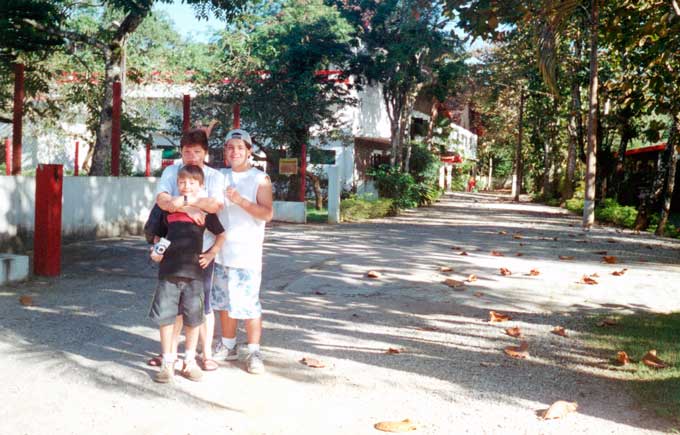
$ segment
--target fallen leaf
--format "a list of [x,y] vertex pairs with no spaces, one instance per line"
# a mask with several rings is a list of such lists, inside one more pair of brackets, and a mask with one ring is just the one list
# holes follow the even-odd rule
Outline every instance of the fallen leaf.
[[612,275],[617,276],[621,276],[625,274],[628,269],[626,268],[622,269],[621,270],[612,272]]
[[500,257],[504,256],[504,254],[498,251],[493,250],[492,252],[491,250],[491,255],[494,256]]
[[515,254],[517,255],[515,256],[520,257],[524,255],[524,254],[520,252],[519,252]]
[[317,295],[325,295],[328,293],[320,291],[315,291],[314,294]]
[[510,328],[506,328],[505,330],[505,333],[510,336],[513,337],[518,338],[516,337],[521,337],[522,335],[521,331],[519,327],[514,327]]
[[489,322],[501,322],[509,320],[513,319],[512,318],[511,316],[493,311],[489,311]]
[[459,255],[464,256],[468,256],[469,254],[465,251],[461,251]]
[[543,411],[540,411],[540,417],[545,420],[550,419],[557,419],[562,418],[571,413],[576,411],[578,407],[577,402],[569,402],[560,400],[554,403],[547,409]]
[[463,249],[463,248],[458,246],[454,246],[450,249],[454,250],[459,251]]
[[387,354],[399,354],[403,352],[403,349],[394,348],[390,347],[384,352]]
[[476,297],[480,297],[484,296],[484,293],[483,292],[476,292],[472,295]]
[[603,321],[598,322],[597,326],[602,327],[614,326],[618,325],[619,322],[615,319],[608,318],[606,319],[601,320]]
[[507,235],[507,231],[499,231],[498,234],[501,235]]
[[513,358],[520,359],[525,359],[528,355],[528,343],[525,341],[521,341],[519,346],[508,346],[504,348],[505,354]]
[[594,274],[588,275],[592,278],[599,278],[599,274],[597,273],[592,273]]
[[420,327],[415,328],[418,330],[430,332],[434,332],[441,331],[441,328],[440,328],[433,326],[424,326]]
[[602,258],[603,261],[609,264],[616,264],[618,261],[617,257],[612,255],[613,256],[604,255]]
[[512,273],[509,269],[502,267],[500,269],[500,274],[504,276],[508,276],[513,274]]
[[613,239],[608,239],[607,242],[610,243],[618,243],[618,241]]
[[657,352],[653,349],[643,356],[642,361],[645,365],[652,368],[659,369],[667,368],[668,364],[657,357]]
[[519,234],[514,234],[513,237],[513,239],[523,239],[523,235]]
[[562,336],[563,337],[567,337],[567,334],[564,327],[560,326],[555,326],[557,327],[553,328],[551,332],[556,335]]
[[520,241],[519,246],[524,246],[527,244],[522,242],[521,242]]
[[33,304],[33,298],[30,296],[26,295],[22,295],[19,299],[20,304],[24,306],[32,306]]
[[460,287],[465,285],[465,282],[450,278],[448,278],[443,282],[450,287],[455,288]]
[[303,357],[300,362],[305,365],[312,368],[323,368],[327,366],[324,363],[317,359],[308,357]]
[[599,283],[596,280],[589,276],[585,275],[583,275],[581,279],[581,283],[589,285],[595,285]]
[[391,421],[379,422],[374,425],[375,429],[386,432],[394,432],[392,433],[413,431],[417,430],[417,426],[409,419],[405,419],[401,421]]
[[470,274],[467,279],[468,282],[473,282],[477,281],[477,276],[474,274]]
[[621,365],[627,365],[630,361],[630,360],[626,352],[624,351],[619,351],[618,353],[617,351],[617,356],[616,358],[617,362]]
[[452,272],[453,270],[453,268],[449,266],[441,266],[439,269],[440,272]]
[[600,255],[607,255],[608,251],[595,251],[595,254]]
[[559,240],[558,237],[553,237],[554,242],[555,241],[558,241]]
[[540,271],[537,269],[531,269],[529,273],[530,276],[538,276],[540,275]]
[[381,277],[382,275],[380,272],[371,270],[372,271],[368,271],[366,275],[368,278],[377,279]]
[[575,259],[574,258],[574,256],[570,256],[560,255],[559,258],[561,260],[567,261]]

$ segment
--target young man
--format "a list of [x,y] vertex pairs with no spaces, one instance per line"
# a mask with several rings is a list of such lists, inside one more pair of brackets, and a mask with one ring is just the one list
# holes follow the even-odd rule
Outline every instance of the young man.
[[[167,215],[167,233],[165,237],[171,242],[163,254],[152,249],[151,258],[160,263],[159,272],[159,281],[148,316],[159,325],[162,354],[162,363],[154,381],[161,383],[167,383],[173,381],[176,356],[176,349],[173,349],[173,332],[179,308],[186,328],[186,348],[182,375],[193,381],[199,381],[202,377],[202,372],[195,360],[199,328],[204,322],[204,290],[202,269],[208,266],[222,247],[225,237],[224,230],[215,214],[208,214],[205,220],[205,227],[197,224],[185,212],[174,212]],[[188,201],[197,197],[204,183],[203,171],[196,165],[184,165],[177,173],[177,182],[179,194]],[[208,251],[203,252],[203,233],[206,228],[216,235],[215,242]]]
[[230,360],[238,360],[238,351],[236,347],[237,324],[239,319],[245,320],[248,344],[247,370],[255,375],[265,371],[260,349],[260,340],[262,331],[261,308],[259,297],[261,280],[262,258],[265,224],[272,219],[273,213],[272,186],[270,179],[265,173],[251,166],[249,159],[252,153],[252,140],[246,131],[238,129],[230,131],[227,135],[224,151],[225,161],[232,167],[223,171],[226,187],[225,194],[225,206],[218,214],[221,222],[230,228],[225,243],[215,259],[216,265],[211,298],[213,306],[220,316],[222,337],[215,350],[215,357]]
[[[205,129],[189,129],[183,133],[180,142],[181,155],[182,159],[181,163],[169,166],[164,170],[157,187],[156,204],[163,210],[167,212],[183,211],[189,215],[197,224],[202,225],[204,221],[204,213],[215,213],[222,208],[224,201],[224,180],[222,174],[218,171],[204,164],[208,149],[208,134]],[[212,358],[212,342],[214,326],[214,315],[210,301],[210,290],[212,283],[214,262],[203,270],[205,290],[204,298],[205,322],[200,328],[200,339],[202,343],[202,357],[200,361],[203,370],[215,370],[218,366]],[[203,170],[205,179],[204,186],[204,194],[188,199],[178,193],[177,186],[177,173],[185,165],[197,165]],[[182,327],[182,317],[178,315],[175,327],[173,347],[176,354],[180,334]],[[207,250],[214,244],[214,236],[207,230],[203,237],[203,250]],[[160,357],[154,357],[147,362],[152,366],[161,365]]]

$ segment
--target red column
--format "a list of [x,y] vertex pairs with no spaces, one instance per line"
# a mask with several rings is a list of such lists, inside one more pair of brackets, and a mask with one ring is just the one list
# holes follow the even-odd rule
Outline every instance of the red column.
[[239,129],[240,127],[240,104],[236,103],[233,107],[233,128],[235,129]]
[[151,157],[151,144],[147,142],[146,147],[146,159],[145,176],[148,177],[150,176],[150,171],[151,161],[150,163]]
[[112,153],[111,160],[111,175],[116,176],[120,175],[121,123],[120,125],[122,99],[121,98],[121,85],[120,81],[113,82],[113,96],[112,119],[112,125],[111,148]]
[[184,131],[189,130],[190,126],[190,107],[191,99],[190,95],[185,94],[183,97],[183,116],[182,131]]
[[13,175],[21,175],[22,141],[22,123],[23,111],[24,89],[24,65],[19,63],[14,65],[15,77],[14,102],[13,113],[13,150],[12,154],[13,158],[12,171]]
[[74,165],[74,176],[78,176],[79,174],[79,141],[75,141],[75,146]]
[[6,171],[6,175],[11,175],[12,159],[12,143],[10,139],[6,137],[5,142],[5,157]]
[[300,182],[300,201],[304,203],[305,202],[306,182],[306,144],[303,143],[301,151],[300,172],[301,179]]
[[62,199],[63,165],[39,164],[36,173],[34,237],[34,271],[35,275],[56,276],[60,274],[61,262],[61,233]]

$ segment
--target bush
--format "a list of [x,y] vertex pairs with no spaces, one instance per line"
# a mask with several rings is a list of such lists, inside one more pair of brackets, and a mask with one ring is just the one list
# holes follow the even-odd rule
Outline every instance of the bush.
[[353,195],[348,198],[341,201],[340,210],[341,220],[350,222],[367,219],[384,217],[391,214],[394,206],[392,199],[382,198],[379,199],[370,197]]
[[601,221],[614,223],[614,224],[628,228],[633,228],[637,215],[637,211],[635,207],[629,206],[623,206],[617,203],[615,199],[611,198],[607,198],[603,202],[595,211],[596,219]]

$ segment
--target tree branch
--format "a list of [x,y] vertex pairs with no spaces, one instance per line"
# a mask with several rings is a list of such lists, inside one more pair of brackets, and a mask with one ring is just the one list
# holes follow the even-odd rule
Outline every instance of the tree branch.
[[24,18],[24,22],[38,30],[43,31],[52,35],[61,37],[65,39],[69,39],[74,41],[78,41],[103,51],[109,50],[106,44],[96,38],[72,31],[61,29],[56,29],[49,27],[35,21],[35,20]]

